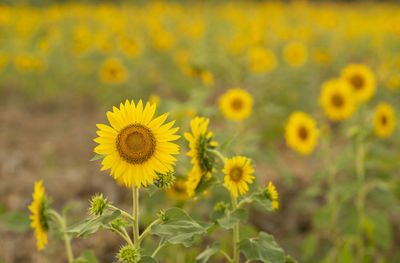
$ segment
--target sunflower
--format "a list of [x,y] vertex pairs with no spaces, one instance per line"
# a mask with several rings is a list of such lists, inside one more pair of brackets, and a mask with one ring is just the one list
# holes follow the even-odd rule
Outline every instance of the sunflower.
[[223,94],[219,99],[219,106],[223,114],[227,119],[231,119],[236,121],[240,121],[250,116],[252,112],[253,100],[252,96],[246,91],[241,89],[232,89]]
[[376,107],[376,109],[374,115],[374,130],[376,135],[383,138],[390,136],[395,128],[396,123],[395,114],[393,109],[389,104],[382,102]]
[[259,47],[255,47],[255,48],[250,49],[248,53],[249,67],[252,72],[261,73],[269,73],[273,71],[277,66],[277,61],[276,57],[272,51],[270,50]]
[[352,116],[355,111],[357,107],[357,102],[354,96],[354,94],[349,84],[345,81],[341,79],[332,79],[323,83],[320,98],[320,103],[324,110],[325,115],[329,117],[332,121],[339,121],[347,119]]
[[102,82],[110,84],[121,84],[127,81],[127,71],[123,64],[118,59],[114,58],[110,58],[103,63],[100,70],[99,75]]
[[295,42],[291,42],[284,47],[283,54],[285,60],[290,66],[295,67],[300,67],[305,64],[305,63],[307,59],[307,50],[305,46],[303,44]]
[[292,113],[286,125],[285,132],[286,141],[287,145],[291,147],[301,154],[306,155],[311,153],[316,145],[318,140],[319,132],[316,126],[315,120],[305,113],[298,111],[293,113]]
[[186,179],[182,177],[177,177],[174,183],[168,188],[166,188],[166,192],[167,194],[171,199],[186,200],[189,198],[187,190]]
[[142,184],[147,187],[147,183],[152,184],[154,179],[158,178],[157,172],[164,174],[172,170],[176,160],[173,156],[179,153],[179,146],[171,142],[176,140],[181,136],[175,135],[179,128],[171,128],[175,121],[163,124],[169,113],[164,114],[158,117],[153,119],[154,114],[156,110],[156,105],[148,103],[143,107],[142,99],[135,107],[134,101],[130,102],[126,100],[125,104],[120,103],[120,108],[113,107],[113,112],[107,112],[107,116],[111,126],[101,124],[97,124],[99,131],[96,132],[100,136],[93,140],[99,144],[94,150],[95,153],[105,156],[102,162],[103,166],[101,170],[111,169],[111,175],[118,181],[123,181],[126,186],[130,187],[135,184],[139,188]]
[[213,159],[208,155],[207,150],[213,149],[217,146],[217,142],[212,141],[213,133],[208,130],[209,119],[202,117],[196,117],[190,121],[191,133],[184,133],[184,136],[189,143],[190,151],[186,154],[193,159],[190,160],[193,165],[192,169],[188,172],[188,179],[186,183],[187,191],[189,196],[192,197],[195,193],[196,188],[203,178],[204,177],[210,177],[213,166]]
[[45,190],[42,184],[42,180],[35,183],[33,196],[33,201],[29,208],[32,213],[30,217],[31,221],[32,221],[30,225],[35,230],[35,234],[37,241],[37,250],[43,250],[45,246],[48,242],[47,237],[47,232],[49,228],[49,219],[48,210],[50,205],[48,200],[45,195]]
[[226,158],[226,163],[222,171],[225,175],[224,179],[225,185],[229,190],[233,196],[238,197],[238,194],[243,195],[248,191],[248,184],[252,184],[255,177],[253,176],[254,170],[249,159],[245,157],[241,156],[237,156],[230,159]]
[[278,210],[279,209],[278,194],[278,193],[275,187],[272,183],[273,182],[269,182],[268,187],[267,185],[266,195],[267,193],[267,198],[271,201],[271,205],[274,210]]
[[375,79],[374,75],[371,71],[366,65],[360,64],[351,64],[342,70],[341,77],[349,83],[353,90],[356,98],[359,101],[367,101],[374,95],[376,88],[375,83]]

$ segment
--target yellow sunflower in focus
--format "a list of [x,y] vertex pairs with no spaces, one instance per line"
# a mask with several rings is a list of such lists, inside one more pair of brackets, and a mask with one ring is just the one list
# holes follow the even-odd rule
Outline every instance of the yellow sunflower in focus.
[[239,193],[241,195],[245,194],[248,190],[248,184],[252,184],[255,177],[253,176],[254,170],[249,159],[245,157],[241,156],[237,156],[230,159],[226,158],[226,163],[222,171],[225,175],[224,179],[225,185],[233,196],[238,197]]
[[367,101],[374,95],[376,88],[375,80],[375,76],[367,66],[362,64],[351,64],[342,70],[341,77],[349,83],[353,90],[356,98],[359,101]]
[[99,131],[97,131],[98,136],[94,141],[100,144],[94,150],[95,153],[105,156],[102,162],[103,166],[101,170],[111,169],[111,175],[118,181],[122,182],[128,187],[134,185],[138,187],[142,185],[153,184],[153,180],[159,177],[156,173],[165,174],[173,169],[176,159],[172,156],[179,153],[179,146],[173,142],[181,136],[175,135],[179,128],[172,128],[175,122],[175,120],[163,125],[169,113],[166,113],[156,118],[153,118],[157,105],[148,103],[144,108],[141,99],[135,107],[134,101],[130,102],[126,100],[125,104],[120,103],[120,108],[113,107],[113,111],[107,112],[107,117],[111,125],[97,124]]
[[395,113],[393,109],[389,104],[382,102],[377,107],[374,114],[374,131],[376,135],[383,138],[388,137],[391,135],[395,128],[396,124],[396,122]]
[[291,42],[284,47],[283,51],[283,55],[285,60],[290,66],[295,67],[300,67],[305,64],[305,63],[307,59],[307,51],[306,47],[302,44],[297,42]]
[[301,154],[306,155],[311,153],[317,144],[319,133],[318,129],[317,129],[315,120],[305,113],[299,111],[291,114],[288,121],[286,125],[285,132],[286,141],[287,145],[291,147]]
[[173,184],[168,188],[166,190],[167,195],[172,199],[177,199],[183,201],[189,199],[188,193],[187,190],[186,179],[182,177],[177,177]]
[[354,96],[354,94],[351,88],[347,82],[341,79],[332,79],[323,83],[320,98],[320,103],[324,110],[325,115],[329,117],[332,121],[339,121],[347,119],[352,116],[355,111],[357,107],[357,102]]
[[49,228],[48,222],[49,218],[47,211],[49,208],[49,202],[45,195],[45,190],[42,184],[42,180],[35,183],[33,196],[33,201],[29,208],[32,213],[30,217],[31,221],[32,221],[30,225],[35,231],[34,233],[36,237],[37,241],[37,250],[43,250],[45,246],[48,242],[47,237],[47,232]]
[[270,50],[259,47],[257,47],[249,50],[248,55],[249,67],[252,72],[261,73],[268,73],[273,71],[277,66],[277,60],[273,52]]
[[269,182],[267,189],[267,198],[271,201],[271,205],[274,210],[278,210],[279,209],[278,194],[278,193],[275,187],[272,183],[273,182]]
[[211,150],[215,148],[218,144],[214,141],[212,141],[213,137],[213,133],[208,130],[209,119],[202,117],[197,117],[192,119],[190,123],[191,129],[191,133],[184,133],[184,136],[189,143],[190,151],[186,154],[192,158],[190,162],[194,165],[188,174],[188,179],[186,183],[187,191],[189,197],[194,196],[196,188],[204,177],[208,178],[211,176],[211,172],[213,168],[213,160],[206,151]]
[[127,71],[123,64],[119,60],[115,58],[113,58],[106,60],[102,65],[99,74],[101,81],[108,84],[121,84],[126,82],[127,78]]
[[253,100],[252,96],[246,91],[241,89],[232,89],[223,94],[219,99],[219,107],[226,119],[231,119],[236,121],[240,121],[250,116],[252,112]]

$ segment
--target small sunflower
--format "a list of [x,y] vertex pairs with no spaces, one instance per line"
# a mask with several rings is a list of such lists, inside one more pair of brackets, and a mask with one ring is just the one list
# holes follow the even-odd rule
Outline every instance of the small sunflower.
[[259,47],[256,47],[249,50],[248,55],[247,53],[249,63],[249,67],[252,72],[261,73],[269,73],[273,71],[277,66],[277,61],[276,57],[272,51],[270,50]]
[[357,107],[357,102],[355,98],[351,88],[347,82],[341,79],[334,79],[326,81],[324,84],[323,82],[320,98],[320,103],[324,110],[325,115],[329,117],[332,121],[339,121],[347,119],[352,116],[355,111]]
[[112,84],[121,84],[126,82],[127,78],[127,71],[123,64],[119,60],[115,58],[113,58],[106,60],[102,65],[99,74],[101,81],[105,83]]
[[254,170],[249,159],[245,157],[241,156],[237,156],[230,159],[226,158],[226,163],[222,171],[225,175],[224,180],[226,186],[229,190],[233,196],[238,197],[239,193],[241,195],[245,194],[248,190],[248,184],[252,184],[255,177],[253,176]]
[[188,193],[187,190],[186,179],[182,177],[177,177],[173,184],[168,188],[165,189],[168,196],[169,197],[172,199],[185,200],[189,199]]
[[223,114],[227,119],[231,119],[236,121],[240,121],[250,116],[252,112],[253,100],[252,96],[246,91],[241,89],[232,89],[223,94],[219,99],[219,106]]
[[126,100],[125,104],[120,103],[120,108],[113,107],[113,112],[107,112],[107,116],[111,126],[100,124],[96,125],[100,130],[96,133],[100,136],[93,140],[99,144],[94,150],[95,153],[105,156],[102,162],[103,166],[101,170],[111,169],[111,175],[118,181],[123,181],[126,186],[130,187],[135,184],[138,188],[142,185],[153,184],[153,180],[158,178],[157,172],[164,174],[172,170],[176,160],[173,156],[179,153],[179,146],[171,142],[176,140],[181,136],[175,135],[179,128],[170,128],[174,125],[175,121],[163,124],[167,117],[168,113],[162,115],[156,118],[153,118],[156,108],[156,104],[147,103],[144,109],[141,99],[135,107],[134,102]]
[[278,210],[279,209],[278,194],[278,193],[275,187],[272,183],[273,182],[269,182],[268,187],[267,185],[266,195],[267,193],[267,198],[271,201],[271,205],[274,210]]
[[375,80],[375,76],[367,66],[362,64],[351,64],[342,70],[341,77],[349,83],[353,90],[356,97],[358,101],[367,101],[374,95],[376,88]]
[[213,149],[217,146],[217,142],[212,141],[213,137],[213,133],[208,130],[209,119],[202,117],[197,117],[192,119],[190,123],[192,133],[184,133],[184,136],[189,143],[190,151],[186,154],[192,158],[190,162],[194,165],[188,174],[188,179],[186,183],[187,191],[189,196],[192,197],[195,193],[196,188],[204,176],[209,177],[211,172],[213,168],[213,159],[207,154],[207,150]]
[[35,183],[33,196],[33,201],[29,208],[32,213],[30,217],[32,221],[30,225],[35,230],[35,234],[37,241],[37,250],[43,250],[45,246],[48,242],[47,237],[47,232],[49,228],[49,219],[48,210],[50,205],[49,200],[46,198],[45,191],[42,180]]
[[301,43],[296,42],[293,42],[289,43],[284,47],[283,54],[285,60],[290,66],[295,67],[300,67],[304,65],[307,59],[307,50],[305,46]]
[[396,124],[396,120],[394,110],[389,104],[382,102],[377,107],[374,114],[374,131],[376,135],[383,138],[388,137],[390,136],[395,128]]
[[301,154],[306,155],[311,153],[316,145],[318,140],[319,132],[316,126],[315,120],[305,113],[299,111],[291,114],[288,121],[286,125],[285,132],[286,141],[287,145],[291,147]]

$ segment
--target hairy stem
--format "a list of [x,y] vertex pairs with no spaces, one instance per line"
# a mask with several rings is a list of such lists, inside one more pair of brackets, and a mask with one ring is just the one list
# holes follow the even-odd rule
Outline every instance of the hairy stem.
[[134,246],[137,250],[138,249],[140,248],[139,237],[139,188],[133,185],[132,187],[133,197],[133,212],[134,224],[133,228],[134,242]]
[[143,232],[139,237],[139,243],[144,239],[151,230],[151,227],[155,224],[161,221],[159,220],[161,219],[157,219],[153,221]]
[[132,217],[133,216],[123,210],[116,207],[112,205],[108,205],[109,208],[115,211],[118,210],[122,213],[120,214],[127,218],[133,223],[135,223],[135,219]]
[[65,218],[61,217],[56,211],[52,210],[50,210],[50,214],[57,220],[63,233],[63,237],[65,244],[66,251],[68,260],[69,263],[73,263],[74,260],[70,242],[70,239],[67,233],[65,232],[66,226]]
[[153,259],[155,257],[161,248],[165,246],[165,243],[161,244],[161,241],[158,246],[154,251],[152,255]]

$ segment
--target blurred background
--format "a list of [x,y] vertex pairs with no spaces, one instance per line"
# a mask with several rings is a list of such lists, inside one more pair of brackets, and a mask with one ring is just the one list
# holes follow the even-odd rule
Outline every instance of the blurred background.
[[[339,220],[341,238],[331,240],[325,236],[326,224],[331,215],[325,208],[324,166],[319,149],[309,156],[301,156],[285,146],[284,129],[289,113],[298,110],[306,111],[318,121],[332,128],[334,141],[332,152],[340,157],[343,178],[351,177],[353,152],[345,137],[346,130],[357,121],[357,116],[344,125],[331,124],[327,121],[319,104],[320,87],[325,80],[338,76],[343,68],[350,63],[361,63],[369,66],[377,81],[377,94],[363,109],[368,115],[380,100],[388,101],[398,111],[400,99],[400,5],[395,1],[161,1],[114,2],[89,1],[74,3],[63,1],[2,1],[0,8],[0,263],[51,262],[66,262],[63,243],[51,242],[44,252],[37,252],[34,236],[29,226],[28,210],[35,181],[42,179],[55,209],[59,211],[68,203],[77,204],[70,214],[70,224],[79,220],[87,213],[88,199],[100,191],[113,202],[130,212],[131,196],[130,190],[116,184],[107,172],[100,172],[100,162],[92,162],[96,123],[107,123],[105,112],[126,99],[158,102],[158,113],[171,112],[169,120],[176,119],[181,133],[187,131],[190,120],[196,115],[211,118],[210,126],[220,143],[231,137],[230,153],[250,156],[255,162],[256,175],[259,186],[273,180],[280,194],[281,208],[276,213],[266,214],[256,207],[251,208],[248,223],[241,228],[241,234],[248,237],[261,230],[271,233],[285,250],[300,262],[328,262],[333,252],[337,262],[355,262],[346,247],[355,235],[352,230],[358,226],[351,212],[353,207],[350,198]],[[400,262],[400,241],[399,136],[395,135],[387,141],[377,141],[366,166],[373,165],[372,174],[386,183],[392,191],[375,193],[370,204],[377,210],[371,220],[375,232],[368,237],[371,262]],[[215,202],[230,198],[216,191],[195,201],[187,200],[172,190],[167,193],[159,192],[150,198],[143,190],[141,199],[142,221],[145,225],[152,221],[156,212],[172,204],[184,208],[197,218],[206,221]],[[239,123],[224,119],[218,107],[218,96],[232,88],[246,89],[254,99],[253,115]],[[112,262],[122,241],[118,236],[106,231],[102,231],[84,240],[73,240],[73,249],[76,256],[86,249],[93,249],[100,262]],[[194,257],[212,240],[218,239],[223,234],[216,232],[189,250],[167,247],[160,252],[160,262],[193,262]],[[181,153],[176,172],[185,177],[190,168],[186,141],[180,138]],[[344,182],[339,190],[342,197],[352,191]],[[292,48],[291,56],[284,53],[289,44]],[[216,257],[213,262],[224,262],[222,258]],[[222,243],[228,247],[230,237]]]

